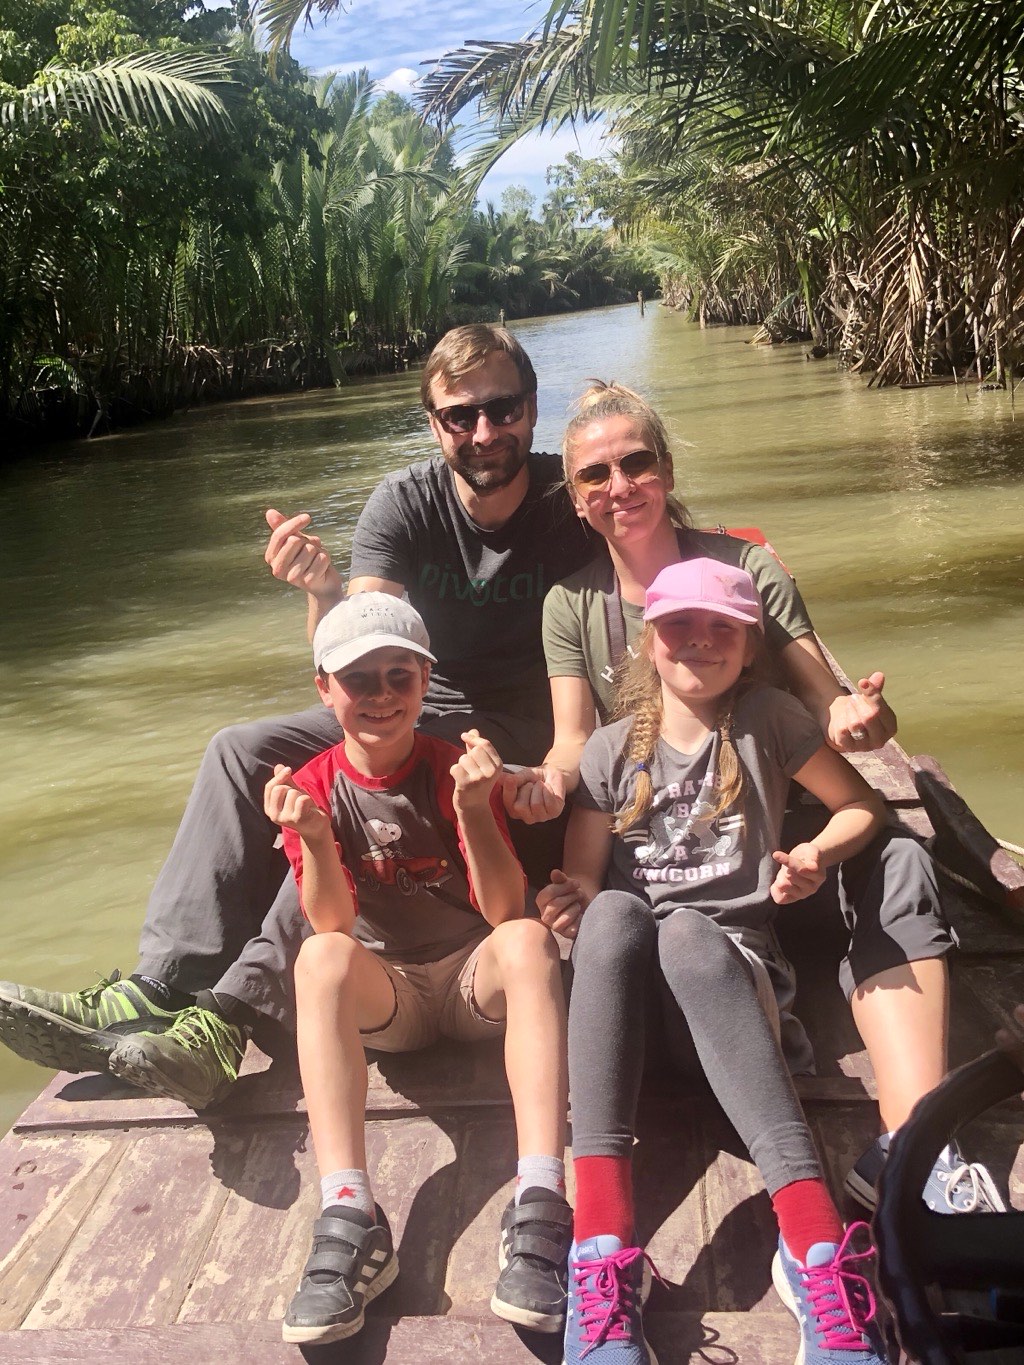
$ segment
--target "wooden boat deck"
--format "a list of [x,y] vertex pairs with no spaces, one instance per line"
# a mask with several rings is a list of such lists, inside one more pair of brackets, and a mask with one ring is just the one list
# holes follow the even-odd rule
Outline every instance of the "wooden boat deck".
[[[0,1143],[0,1186],[5,1216],[0,1227],[0,1361],[108,1363],[112,1352],[179,1365],[307,1359],[355,1363],[560,1361],[560,1341],[518,1332],[489,1314],[500,1213],[512,1190],[514,1133],[499,1047],[484,1045],[377,1058],[371,1068],[368,1134],[373,1185],[393,1224],[403,1272],[396,1283],[368,1312],[366,1330],[348,1343],[304,1350],[281,1343],[279,1323],[306,1256],[319,1187],[294,1064],[250,1049],[241,1080],[219,1110],[199,1115],[174,1102],[143,1096],[109,1077],[58,1075]],[[654,1288],[645,1319],[661,1365],[783,1365],[795,1357],[797,1330],[770,1287],[775,1221],[756,1170],[709,1094],[646,1093],[635,1156],[641,1236],[665,1280]],[[821,1074],[797,1083],[835,1188],[876,1131],[870,1070],[834,977],[843,942],[839,919],[811,900],[786,911],[782,933],[801,980],[798,1011],[809,1027]],[[953,1064],[987,1051],[1000,1013],[1024,997],[1024,872],[996,855],[990,875],[1001,906],[947,882],[946,908],[962,942],[953,967]],[[967,1143],[1024,1209],[1024,1154],[1020,1104],[1011,1101],[971,1126]],[[932,833],[903,752],[893,745],[857,762],[891,800],[896,818],[922,836]],[[939,802],[959,834],[969,821],[939,788]]]

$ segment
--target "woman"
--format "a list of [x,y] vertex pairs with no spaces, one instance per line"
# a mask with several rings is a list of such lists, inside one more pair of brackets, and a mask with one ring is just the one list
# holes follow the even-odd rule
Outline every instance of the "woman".
[[[819,722],[833,747],[845,752],[876,748],[895,732],[895,718],[880,694],[885,677],[878,672],[860,681],[855,697],[842,692],[818,648],[808,614],[791,579],[764,548],[725,535],[692,530],[686,510],[672,498],[673,466],[664,425],[644,399],[620,385],[595,383],[582,397],[563,441],[564,474],[577,514],[604,539],[604,551],[589,566],[553,588],[545,601],[544,638],[555,716],[554,742],[541,767],[522,774],[513,814],[525,819],[552,818],[577,782],[581,750],[594,728],[610,719],[615,665],[640,633],[645,592],[660,570],[675,561],[704,556],[745,568],[753,575],[763,601],[767,641],[789,685]],[[840,882],[842,910],[854,933],[839,975],[876,1076],[882,1132],[847,1175],[847,1190],[871,1209],[892,1133],[907,1119],[916,1101],[945,1075],[948,1016],[948,975],[944,959],[953,944],[940,912],[933,868],[915,841],[885,833],[843,868]],[[929,1204],[943,1212],[1003,1207],[986,1170],[967,1165],[955,1148],[946,1148],[924,1192]],[[796,1043],[786,1049],[792,1065],[802,1070]],[[571,916],[560,927],[572,932]]]

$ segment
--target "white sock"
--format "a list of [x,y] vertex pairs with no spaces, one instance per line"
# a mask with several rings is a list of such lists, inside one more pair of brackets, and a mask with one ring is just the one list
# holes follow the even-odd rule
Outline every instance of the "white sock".
[[518,1160],[515,1204],[519,1204],[522,1192],[530,1188],[543,1188],[563,1197],[565,1196],[565,1169],[563,1160],[551,1156],[535,1155],[522,1157]]
[[354,1169],[333,1172],[321,1178],[322,1212],[332,1207],[351,1207],[359,1210],[371,1218],[375,1220],[375,1205],[367,1171]]

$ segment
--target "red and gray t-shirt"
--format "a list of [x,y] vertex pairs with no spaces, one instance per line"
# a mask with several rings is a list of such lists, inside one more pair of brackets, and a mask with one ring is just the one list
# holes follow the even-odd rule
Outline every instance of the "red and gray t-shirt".
[[[356,901],[357,917],[352,935],[371,950],[408,963],[434,962],[489,933],[489,926],[481,916],[466,863],[465,845],[453,804],[454,782],[449,770],[462,753],[461,749],[417,730],[411,756],[396,773],[374,779],[354,770],[341,743],[317,756],[296,773],[294,781],[330,815],[339,854]],[[302,846],[297,834],[284,829],[284,847],[302,892]],[[490,804],[503,839],[512,848],[505,821],[500,785],[494,787]]]

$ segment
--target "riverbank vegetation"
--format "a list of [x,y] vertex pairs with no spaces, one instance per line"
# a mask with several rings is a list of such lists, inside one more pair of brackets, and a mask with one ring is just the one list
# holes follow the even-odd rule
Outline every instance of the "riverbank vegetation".
[[311,79],[282,52],[271,59],[255,46],[246,5],[206,10],[187,0],[18,0],[0,0],[0,433],[5,451],[15,455],[31,438],[87,434],[199,401],[344,381],[348,374],[395,369],[422,355],[435,336],[456,321],[554,311],[625,299],[657,282],[635,249],[623,246],[611,228],[582,226],[555,184],[538,221],[520,194],[501,207],[474,207],[475,181],[456,166],[451,136],[426,125],[407,100],[377,91],[365,74]]
[[759,324],[762,340],[804,339],[880,384],[922,384],[954,376],[1007,385],[1024,346],[1024,115],[1024,0],[587,0],[555,0],[533,39],[513,44],[469,44],[443,61],[427,82],[427,110],[442,120],[479,101],[501,147],[529,129],[604,114],[621,148],[617,173],[594,177],[595,204],[621,232],[651,244],[659,254],[666,296],[704,322]]

